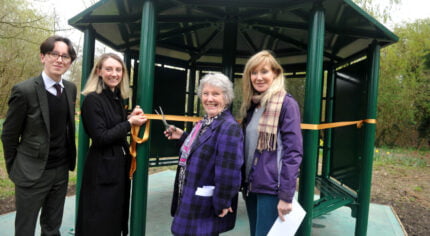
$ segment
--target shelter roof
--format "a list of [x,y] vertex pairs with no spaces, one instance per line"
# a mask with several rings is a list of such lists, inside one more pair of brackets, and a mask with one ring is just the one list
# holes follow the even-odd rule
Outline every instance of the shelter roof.
[[[282,64],[302,65],[306,64],[309,25],[314,4],[317,0],[159,0],[155,0],[157,26],[156,55],[172,58],[187,62],[194,61],[198,63],[221,63],[221,57],[223,50],[224,29],[226,22],[237,23],[237,51],[236,63],[243,64],[249,56],[262,49],[269,49],[275,52]],[[341,62],[364,54],[369,44],[375,40],[383,47],[398,41],[397,36],[350,0],[320,0],[325,14],[324,61]],[[82,31],[90,27],[94,29],[97,40],[121,52],[128,50],[136,53],[139,51],[143,0],[101,0],[69,20],[69,24]]]

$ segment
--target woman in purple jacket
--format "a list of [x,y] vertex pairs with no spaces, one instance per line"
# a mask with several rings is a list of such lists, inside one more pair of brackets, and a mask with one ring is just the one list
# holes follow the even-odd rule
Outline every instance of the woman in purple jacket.
[[284,215],[289,213],[292,209],[292,200],[294,196],[299,168],[302,157],[302,136],[300,126],[300,112],[297,102],[285,91],[283,69],[269,51],[261,51],[250,58],[245,67],[242,80],[243,86],[243,99],[241,108],[242,122],[245,135],[245,164],[243,170],[243,193],[250,223],[251,235],[265,236],[268,232],[278,216],[284,221]]
[[172,203],[171,213],[174,218],[171,229],[174,235],[201,236],[217,235],[233,228],[236,220],[237,198],[241,182],[241,167],[243,163],[243,134],[241,128],[228,109],[233,99],[233,89],[232,82],[224,75],[220,73],[212,73],[205,76],[200,82],[198,94],[206,114],[203,119],[196,124],[189,134],[178,128],[172,126],[164,132],[168,139],[178,139],[181,145]]

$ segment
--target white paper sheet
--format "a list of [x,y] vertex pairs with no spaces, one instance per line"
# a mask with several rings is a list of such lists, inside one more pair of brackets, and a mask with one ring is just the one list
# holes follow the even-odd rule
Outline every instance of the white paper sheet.
[[292,206],[292,211],[284,216],[285,221],[281,221],[279,217],[276,220],[268,234],[268,236],[294,236],[294,235],[299,227],[306,214],[306,213],[299,203],[298,203],[296,199],[293,199]]
[[215,187],[216,186],[204,186],[202,187],[198,187],[195,193],[195,195],[200,196],[206,197],[210,197],[213,196],[214,191]]

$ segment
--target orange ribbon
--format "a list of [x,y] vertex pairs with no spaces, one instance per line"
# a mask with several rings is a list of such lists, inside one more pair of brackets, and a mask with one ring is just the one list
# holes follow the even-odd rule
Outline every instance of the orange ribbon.
[[301,124],[301,129],[312,130],[319,130],[333,128],[347,126],[356,124],[357,128],[361,128],[363,124],[363,123],[376,124],[376,119],[364,119],[366,120],[353,121],[337,122],[321,124]]
[[141,127],[137,126],[132,126],[131,131],[131,136],[132,140],[131,141],[129,151],[130,149],[131,160],[131,164],[129,172],[129,178],[132,179],[133,175],[136,170],[136,158],[137,154],[136,149],[136,144],[138,143],[140,144],[146,142],[149,138],[150,124],[149,119],[146,123],[146,125],[145,130],[143,138],[138,137],[139,132]]
[[[129,172],[129,178],[132,179],[133,175],[136,170],[136,158],[137,154],[136,143],[140,144],[145,142],[148,141],[150,132],[150,120],[162,120],[162,116],[157,114],[144,114],[144,115],[148,120],[146,123],[143,137],[141,139],[138,135],[140,130],[140,126],[132,126],[131,131],[131,138],[130,148],[131,160],[131,164]],[[165,115],[165,119],[171,121],[197,122],[198,121],[202,119],[202,117],[191,117],[187,116],[169,115]]]
[[[136,158],[137,154],[136,149],[136,143],[140,144],[146,142],[149,138],[150,124],[150,120],[162,120],[162,116],[157,114],[146,114],[144,115],[148,120],[146,124],[144,133],[143,138],[138,137],[140,126],[132,126],[131,131],[131,143],[130,145],[131,163],[129,174],[131,180],[136,169]],[[340,127],[352,125],[356,125],[358,129],[362,127],[363,123],[376,124],[376,119],[363,119],[365,120],[353,121],[337,122],[322,124],[301,124],[301,129],[312,130],[319,130]],[[173,115],[165,115],[165,119],[171,121],[196,122],[202,119],[202,117],[196,117]]]

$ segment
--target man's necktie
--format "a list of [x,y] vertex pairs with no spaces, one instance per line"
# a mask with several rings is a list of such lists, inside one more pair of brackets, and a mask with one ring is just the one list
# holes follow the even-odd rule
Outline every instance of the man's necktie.
[[53,85],[55,88],[57,92],[56,96],[61,96],[61,85],[57,83]]

